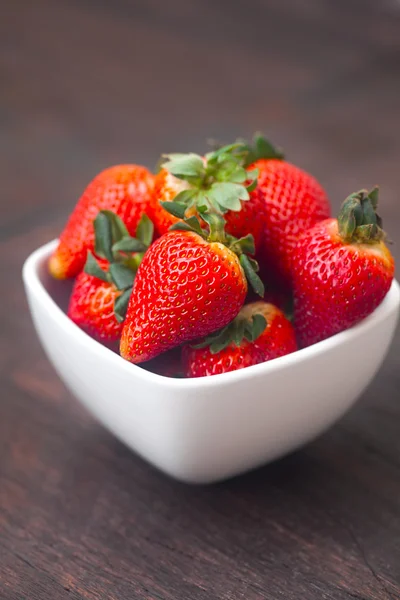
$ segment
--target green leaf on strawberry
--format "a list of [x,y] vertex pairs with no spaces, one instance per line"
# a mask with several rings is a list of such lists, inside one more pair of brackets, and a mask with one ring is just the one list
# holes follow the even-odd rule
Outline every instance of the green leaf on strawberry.
[[255,133],[253,137],[252,144],[243,143],[246,148],[244,162],[244,166],[248,166],[260,159],[274,159],[283,160],[285,156],[283,150],[275,146],[264,136],[260,133]]
[[103,270],[92,253],[93,252],[88,251],[87,258],[84,268],[84,271],[88,274],[93,276],[105,282],[109,282],[109,278],[107,277],[107,273]]
[[377,186],[375,186],[368,194],[370,200],[375,211],[377,210],[379,198],[379,187]]
[[262,281],[255,271],[252,263],[249,257],[245,254],[241,254],[239,258],[241,265],[250,284],[253,289],[260,297],[264,297],[265,290],[264,285]]
[[100,211],[94,220],[95,238],[95,254],[99,257],[107,260],[111,262],[113,259],[112,246],[114,238],[113,233],[112,221],[106,211]]
[[185,221],[195,232],[202,236],[204,235],[203,229],[202,229],[198,219],[194,216],[188,217]]
[[95,237],[95,252],[98,258],[108,261],[107,272],[102,268],[94,255],[88,251],[84,272],[112,285],[123,293],[118,296],[115,302],[115,314],[118,321],[123,320],[137,269],[144,254],[150,245],[153,237],[154,227],[147,215],[143,214],[138,224],[135,238],[130,235],[122,220],[114,213],[108,210],[104,210],[99,212],[94,221]]
[[166,161],[163,165],[171,174],[180,179],[188,180],[186,178],[201,178],[205,172],[203,161],[201,156],[193,153],[184,154],[180,153],[173,154],[164,155]]
[[[255,249],[254,238],[252,234],[249,234],[244,237],[236,239],[231,236],[232,241],[231,242],[231,248],[235,250],[239,254],[243,253],[253,255],[255,254]],[[253,258],[250,262],[252,268],[257,272],[258,270],[258,264]]]
[[225,327],[209,336],[197,344],[192,344],[192,347],[197,349],[209,347],[211,353],[215,354],[233,344],[239,347],[243,341],[253,342],[261,336],[267,326],[267,322],[265,318],[262,314],[253,314],[250,319],[245,317],[241,313]]
[[207,198],[212,204],[217,205],[221,213],[228,211],[226,210],[241,211],[241,200],[247,201],[249,198],[249,193],[245,187],[236,183],[228,182],[220,182],[212,184],[211,188],[207,193]]
[[125,237],[120,240],[112,245],[112,249],[113,255],[117,252],[130,253],[143,252],[147,249],[147,245],[138,239],[134,238],[130,237]]
[[128,288],[123,291],[121,295],[118,296],[114,303],[114,313],[117,320],[120,324],[124,321],[127,310],[128,305],[132,290],[132,288]]
[[142,242],[147,249],[151,243],[153,238],[154,232],[154,227],[153,223],[149,217],[144,213],[143,214],[138,224],[136,231],[136,238]]
[[110,210],[104,210],[100,212],[110,220],[112,229],[112,236],[115,241],[123,238],[129,236],[129,232],[121,218],[112,211]]
[[378,197],[379,189],[376,187],[369,192],[364,189],[349,195],[343,203],[338,216],[338,227],[341,238],[348,243],[356,242],[363,243],[374,243],[380,240],[386,239],[386,235],[382,229],[382,221],[380,217],[376,212],[378,201]]
[[266,320],[264,316],[260,314],[253,314],[251,323],[247,320],[245,328],[244,335],[248,341],[252,342],[256,340],[264,331],[266,327]]
[[[200,212],[207,210],[213,210],[223,214],[230,210],[240,211],[242,207],[241,202],[249,200],[249,188],[253,189],[257,182],[258,170],[246,170],[244,162],[248,152],[247,146],[241,142],[219,148],[203,157],[192,153],[186,154],[173,154],[165,155],[166,160],[163,165],[168,172],[187,183],[188,188],[177,194],[173,203],[163,201],[162,206],[169,212],[178,218],[183,218],[188,208],[194,207]],[[185,213],[183,213],[181,206],[185,206]]]
[[[176,196],[173,202],[164,201],[166,202],[161,202],[161,204],[165,210],[174,216],[180,219],[184,219],[187,207],[185,204],[179,201],[179,196],[185,192],[183,192]],[[191,197],[194,196],[192,192]]]
[[118,290],[124,290],[128,288],[132,287],[134,280],[135,274],[132,269],[120,263],[115,262],[110,264],[109,269],[110,278]]

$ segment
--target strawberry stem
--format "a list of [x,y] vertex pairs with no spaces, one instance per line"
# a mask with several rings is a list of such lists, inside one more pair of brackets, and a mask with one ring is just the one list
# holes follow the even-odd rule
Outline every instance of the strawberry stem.
[[339,235],[345,243],[374,243],[386,239],[386,235],[382,228],[382,221],[376,211],[378,204],[378,187],[374,187],[370,192],[364,189],[349,195],[343,203],[338,216],[338,225]]
[[223,217],[214,211],[213,212],[203,213],[202,216],[203,220],[209,225],[209,232],[208,241],[213,242],[226,243],[225,225],[225,221]]

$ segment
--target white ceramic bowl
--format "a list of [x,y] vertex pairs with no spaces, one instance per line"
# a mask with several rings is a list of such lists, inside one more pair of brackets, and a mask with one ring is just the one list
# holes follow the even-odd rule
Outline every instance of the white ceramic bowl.
[[388,295],[376,311],[361,323],[351,329],[296,353],[238,371],[201,379],[173,379],[157,375],[129,363],[91,338],[70,321],[64,312],[71,284],[52,280],[47,273],[47,260],[55,245],[54,241],[35,251],[27,260],[23,269],[23,278],[34,323],[47,355],[67,387],[99,420],[123,442],[161,470],[180,480],[198,483],[212,482],[238,474],[278,458],[316,437],[345,413],[374,377],[386,354],[396,326],[400,299],[399,283],[394,282]]

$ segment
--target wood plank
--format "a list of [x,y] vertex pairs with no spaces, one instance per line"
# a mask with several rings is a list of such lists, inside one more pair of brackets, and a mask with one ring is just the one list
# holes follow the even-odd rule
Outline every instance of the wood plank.
[[[0,249],[2,283],[0,355],[1,390],[0,413],[0,597],[7,600],[38,599],[238,600],[393,600],[400,597],[400,541],[399,330],[382,370],[355,408],[330,431],[309,446],[275,464],[218,485],[189,487],[164,477],[126,449],[88,415],[67,392],[44,356],[30,321],[19,272],[25,257],[35,248],[56,236],[88,180],[106,165],[134,160],[153,167],[162,151],[204,149],[207,136],[227,140],[262,129],[288,150],[289,159],[314,173],[326,187],[336,208],[352,189],[382,183],[382,215],[393,240],[400,232],[400,211],[397,192],[400,155],[400,77],[400,4],[391,0],[304,0],[294,3],[266,0],[219,2],[208,0],[132,1],[80,0],[15,0],[0,6],[0,167],[1,195]],[[397,244],[393,255],[400,260]]]

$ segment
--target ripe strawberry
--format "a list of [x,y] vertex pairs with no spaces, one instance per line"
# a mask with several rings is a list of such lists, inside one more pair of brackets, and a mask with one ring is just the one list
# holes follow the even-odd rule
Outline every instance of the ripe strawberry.
[[[253,236],[255,244],[255,249],[258,257],[263,246],[264,232],[265,228],[264,221],[262,217],[264,212],[264,198],[256,189],[250,192],[249,200],[242,203],[240,211],[228,211],[225,216],[226,222],[226,229],[227,233],[239,238],[249,234]],[[254,172],[257,172],[257,167],[255,164]]]
[[381,219],[376,213],[378,198],[378,188],[369,192],[362,190],[350,195],[343,203],[338,219],[327,219],[315,225],[300,238],[293,256],[293,277],[295,304],[295,325],[301,346],[307,346],[331,336],[352,326],[370,314],[381,302],[390,288],[394,273],[394,260],[384,241],[385,235],[381,228]]
[[[183,203],[187,217],[195,208],[202,205],[205,200],[225,216],[227,233],[239,238],[252,233],[259,263],[268,268],[271,276],[280,281],[280,285],[289,288],[291,279],[291,257],[299,235],[317,222],[330,216],[330,206],[325,191],[311,175],[284,160],[284,154],[258,133],[254,138],[254,147],[240,141],[210,153],[203,159],[195,154],[181,155],[171,155],[156,178],[155,190],[151,202],[151,215],[159,234],[163,234],[182,215],[179,211],[174,213],[175,217],[167,215],[160,206],[165,202]],[[234,181],[245,189],[243,195],[238,195],[221,204],[217,185],[225,194]],[[194,156],[198,162],[194,169]]]
[[153,236],[153,227],[151,221],[143,214],[137,229],[137,239],[131,237],[119,217],[109,211],[100,211],[94,221],[95,237],[95,249],[100,259],[98,261],[89,250],[84,270],[76,278],[70,300],[67,314],[72,321],[97,340],[110,345],[120,339],[122,330],[123,322],[136,271],[144,252],[148,247]]
[[[301,169],[285,161],[281,150],[277,150],[261,135],[255,134],[254,139],[254,148],[249,146],[245,166],[258,171],[258,179],[257,186],[251,194],[250,199],[246,206],[250,212],[253,206],[258,206],[258,219],[263,220],[263,228],[262,247],[256,246],[260,267],[268,269],[272,277],[280,281],[281,285],[285,287],[290,287],[292,257],[299,235],[319,221],[330,217],[330,206],[326,193],[316,179]],[[229,228],[229,216],[227,220]]]
[[244,306],[237,317],[226,327],[197,345],[184,347],[183,358],[186,377],[197,377],[213,375],[240,369],[263,362],[294,352],[297,348],[294,328],[282,312],[274,305],[260,301]]
[[155,226],[156,231],[158,235],[162,235],[168,231],[171,226],[180,219],[166,210],[162,205],[163,202],[173,202],[178,194],[189,188],[188,183],[176,177],[163,167],[156,175],[154,181],[154,187],[149,206],[149,215]]
[[253,263],[244,252],[255,249],[250,236],[241,240],[228,239],[223,232],[223,219],[215,215],[202,214],[202,218],[210,222],[208,235],[201,227],[195,216],[173,226],[175,230],[167,232],[155,242],[146,253],[138,270],[129,304],[121,339],[120,352],[124,358],[134,363],[139,363],[150,359],[185,342],[204,336],[226,325],[236,316],[243,304],[247,293],[247,277],[262,296],[264,290],[261,282],[252,267]]
[[100,210],[109,210],[115,212],[125,224],[130,234],[134,233],[141,217],[147,210],[154,183],[154,177],[145,167],[134,165],[117,165],[109,168],[98,174],[88,186],[79,200],[68,221],[60,237],[58,246],[49,261],[49,271],[56,279],[63,279],[76,276],[84,267],[88,250],[94,251],[94,234],[92,224],[95,217]]
[[201,207],[213,208],[217,212],[228,215],[226,232],[239,238],[249,234],[253,235],[257,248],[264,227],[258,213],[261,203],[254,199],[250,211],[247,207],[250,190],[254,187],[257,174],[255,170],[247,170],[242,167],[243,160],[242,149],[247,153],[247,148],[240,142],[215,150],[204,157],[191,153],[165,155],[166,161],[155,179],[154,191],[151,201],[150,215],[159,235],[166,233],[170,227],[180,219],[201,213]]
[[107,274],[109,265],[107,261],[102,261],[98,263],[99,268],[104,274],[104,279],[89,274],[83,271],[76,278],[71,296],[67,314],[71,320],[92,337],[107,344],[112,344],[120,339],[122,330],[122,322],[118,321],[115,315],[114,308],[115,303],[122,293],[115,285],[107,280]]

